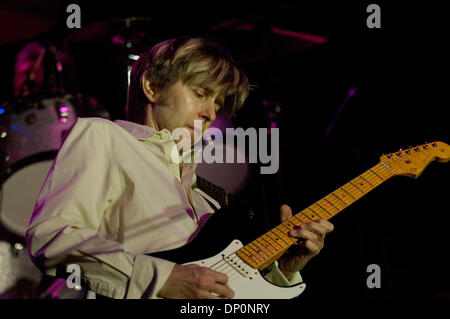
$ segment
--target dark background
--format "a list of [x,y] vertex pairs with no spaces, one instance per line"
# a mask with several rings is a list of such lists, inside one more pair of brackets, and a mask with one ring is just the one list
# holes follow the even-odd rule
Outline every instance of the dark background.
[[[280,105],[277,121],[280,128],[280,171],[274,175],[253,175],[242,195],[256,210],[261,223],[265,228],[277,222],[280,203],[287,203],[296,211],[300,211],[376,164],[380,155],[413,145],[436,141],[449,142],[448,92],[448,27],[445,23],[445,8],[435,4],[414,5],[408,2],[396,4],[375,1],[381,8],[381,29],[369,29],[366,25],[368,1],[333,2],[313,1],[283,1],[266,4],[237,1],[201,3],[181,3],[127,0],[122,1],[77,1],[81,8],[82,28],[99,21],[135,16],[156,18],[159,22],[152,32],[151,45],[166,38],[182,35],[209,35],[227,46],[255,86],[245,106],[234,119],[235,125],[245,127],[267,127],[269,123],[263,100]],[[358,299],[450,298],[450,285],[448,249],[449,207],[449,164],[432,163],[417,180],[401,177],[393,178],[333,219],[335,231],[327,237],[325,249],[301,272],[308,286],[301,298],[320,300],[344,297]],[[100,42],[72,48],[80,91],[95,97],[108,109],[114,119],[123,118],[123,107],[125,99],[124,66],[117,49]],[[25,10],[51,17],[56,22],[51,28],[30,38],[2,44],[0,54],[1,75],[0,82],[0,101],[12,100],[12,78],[15,55],[28,40],[49,39],[60,45],[77,30],[68,30],[65,24],[67,2],[43,1],[44,10],[31,0]],[[304,47],[292,40],[293,53],[288,53],[262,31],[248,34],[236,31],[222,34],[209,32],[211,26],[234,18],[257,25],[263,30],[269,26],[327,37],[327,43],[311,47]],[[382,273],[380,289],[367,289],[367,265],[380,264]],[[343,105],[345,98],[350,88],[356,88],[355,94]],[[330,133],[325,134],[333,119],[337,119]]]

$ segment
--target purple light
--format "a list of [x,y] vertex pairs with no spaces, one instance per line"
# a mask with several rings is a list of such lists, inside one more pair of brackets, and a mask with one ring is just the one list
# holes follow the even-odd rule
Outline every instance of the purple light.
[[288,30],[277,28],[279,27],[272,26],[271,29],[272,32],[283,35],[293,37],[300,39],[309,41],[313,43],[320,44],[326,43],[328,39],[326,37],[309,34]]
[[353,96],[356,92],[356,89],[357,88],[353,87],[349,90],[348,94],[349,96]]
[[59,112],[68,112],[68,107],[66,106],[61,106],[59,110],[61,111]]

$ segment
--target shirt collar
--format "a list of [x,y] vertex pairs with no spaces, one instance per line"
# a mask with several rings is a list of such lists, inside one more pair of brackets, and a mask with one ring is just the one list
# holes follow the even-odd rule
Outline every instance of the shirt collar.
[[115,120],[114,123],[118,125],[127,131],[136,138],[142,140],[146,140],[152,138],[155,134],[166,135],[168,134],[171,135],[169,131],[166,129],[164,129],[158,132],[156,129],[147,125],[143,125],[132,122],[121,120]]
[[[172,135],[169,130],[165,129],[158,131],[152,127],[147,125],[143,125],[128,121],[120,120],[116,120],[113,122],[124,129],[136,138],[140,140],[148,140],[152,139],[154,141],[159,140],[159,142],[167,145],[168,142],[170,144],[175,143],[173,139]],[[190,151],[186,152],[182,155],[182,159],[177,160],[187,163],[195,163],[201,155],[201,148],[197,149],[192,148]],[[169,157],[171,156],[171,152],[169,152],[170,148],[164,147],[163,152]]]

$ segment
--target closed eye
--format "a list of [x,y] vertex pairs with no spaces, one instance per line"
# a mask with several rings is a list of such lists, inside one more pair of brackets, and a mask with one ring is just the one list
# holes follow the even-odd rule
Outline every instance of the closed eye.
[[200,98],[205,98],[206,96],[206,92],[202,91],[204,90],[198,89],[194,89],[193,91],[196,96]]

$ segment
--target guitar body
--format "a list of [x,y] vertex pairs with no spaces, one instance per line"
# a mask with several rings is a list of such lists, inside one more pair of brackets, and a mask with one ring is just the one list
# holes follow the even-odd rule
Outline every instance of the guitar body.
[[201,230],[191,242],[177,249],[153,253],[148,255],[168,260],[180,264],[197,264],[226,274],[229,279],[228,286],[235,291],[234,299],[284,299],[293,298],[299,295],[304,291],[306,284],[302,283],[289,287],[276,286],[265,279],[258,270],[249,266],[234,253],[243,246],[243,242],[249,242],[254,236],[255,223],[251,215],[242,207],[230,206],[221,209],[212,215]]

